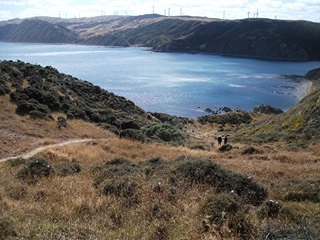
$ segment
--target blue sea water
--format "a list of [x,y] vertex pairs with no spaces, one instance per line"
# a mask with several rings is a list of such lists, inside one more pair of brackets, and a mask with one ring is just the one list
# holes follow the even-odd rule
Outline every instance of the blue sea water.
[[131,100],[146,111],[167,113],[173,115],[193,118],[207,114],[204,109],[209,108],[214,110],[225,106],[247,110],[261,104],[268,104],[286,110],[298,102],[305,94],[301,89],[305,86],[305,82],[295,82],[283,77],[283,75],[304,75],[308,71],[314,68],[320,67],[320,62],[295,62],[275,61],[197,54],[169,53],[157,53],[149,51],[145,48],[115,48],[99,46],[36,44],[0,43],[0,60],[19,60],[44,66],[52,66],[62,72],[90,82],[118,95],[123,96]]

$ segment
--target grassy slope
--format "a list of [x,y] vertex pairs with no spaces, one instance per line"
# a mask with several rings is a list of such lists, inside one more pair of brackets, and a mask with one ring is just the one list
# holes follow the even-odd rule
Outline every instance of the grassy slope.
[[[308,149],[292,152],[283,148],[285,142],[271,142],[260,145],[252,145],[255,150],[252,154],[244,154],[244,150],[249,146],[245,143],[231,143],[234,148],[230,152],[220,153],[215,146],[206,151],[192,150],[181,146],[176,147],[160,144],[143,143],[119,138],[115,135],[82,120],[70,120],[68,128],[58,129],[54,121],[36,120],[15,114],[15,106],[10,100],[9,95],[0,96],[1,139],[0,146],[1,155],[19,154],[38,145],[63,141],[70,138],[106,138],[111,140],[77,144],[47,150],[37,155],[56,168],[77,162],[83,170],[78,174],[57,175],[39,178],[37,182],[32,184],[18,178],[18,172],[27,167],[24,162],[9,162],[0,164],[0,228],[20,238],[37,239],[41,238],[52,239],[116,239],[194,239],[213,238],[220,239],[259,238],[269,233],[275,238],[286,237],[303,239],[310,236],[315,239],[318,235],[320,211],[319,181],[320,175],[319,143],[310,145]],[[170,163],[181,155],[210,159],[226,169],[248,176],[268,189],[269,195],[266,200],[271,199],[280,203],[279,208],[271,209],[265,204],[253,206],[238,199],[240,206],[231,199],[235,198],[227,192],[218,193],[213,186],[197,183],[192,186],[180,184],[183,179],[172,185],[172,180],[162,176],[164,170],[151,165],[132,179],[140,187],[137,193],[139,201],[130,203],[127,197],[115,194],[104,195],[93,186],[98,173],[104,168],[107,160],[118,158],[126,158],[134,164],[138,164],[149,159],[160,158]],[[191,127],[194,134],[202,137],[202,141],[209,144],[213,140],[200,135],[211,129],[209,125],[204,126],[197,124]],[[120,180],[131,176],[126,173],[113,180]],[[153,188],[158,182],[162,182],[163,189]],[[195,174],[203,174],[200,165]],[[135,165],[130,164],[129,169],[134,172]],[[221,218],[222,211],[227,213],[226,218]],[[169,165],[170,170],[175,165]],[[218,220],[212,220],[213,215]]]
[[320,69],[311,72],[306,75],[308,77],[314,82],[313,87],[310,94],[308,95],[297,104],[286,112],[264,121],[256,123],[242,129],[243,137],[253,140],[259,141],[259,139],[270,140],[284,139],[289,143],[296,145],[305,146],[311,143],[318,143],[320,138],[320,131],[319,133],[320,125],[320,87],[319,89],[320,75],[315,73]]

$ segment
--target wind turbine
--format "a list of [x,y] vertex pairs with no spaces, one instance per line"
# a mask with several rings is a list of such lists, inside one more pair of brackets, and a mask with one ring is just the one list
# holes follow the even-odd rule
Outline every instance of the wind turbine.
[[249,19],[250,17],[250,13],[251,15],[250,11],[250,9],[247,14],[248,16]]
[[256,16],[258,19],[259,15],[258,9],[257,8]]

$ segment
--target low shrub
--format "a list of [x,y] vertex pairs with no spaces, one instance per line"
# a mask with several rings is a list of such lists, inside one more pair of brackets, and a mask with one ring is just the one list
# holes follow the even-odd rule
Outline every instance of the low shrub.
[[20,115],[24,115],[32,113],[35,117],[39,117],[42,118],[46,116],[50,116],[51,112],[47,105],[40,104],[37,100],[31,99],[29,100],[22,100],[18,102],[17,101],[17,106],[16,113]]
[[34,119],[40,119],[53,120],[53,119],[52,115],[49,115],[45,113],[41,112],[37,110],[33,110],[29,112],[30,117]]
[[232,149],[232,145],[228,144],[224,144],[226,145],[221,146],[218,150],[222,152],[230,151]]
[[138,178],[141,173],[138,167],[133,164],[127,160],[121,158],[117,158],[109,161],[104,164],[104,166],[100,166],[97,176],[94,181],[93,185],[100,190],[103,194],[107,195],[111,194],[117,197],[121,197],[126,199],[129,204],[138,202]]
[[153,138],[151,137],[156,137],[166,142],[174,141],[178,141],[183,139],[183,136],[180,130],[176,127],[169,124],[153,124],[149,126],[144,130],[146,136]]
[[73,162],[68,162],[66,163],[62,163],[58,165],[54,166],[54,169],[56,174],[61,176],[65,176],[75,174],[81,172],[81,168],[79,163]]
[[211,147],[209,147],[211,146],[205,143],[192,143],[194,144],[190,144],[189,147],[190,149],[197,150],[209,151]]
[[54,174],[54,169],[48,163],[48,162],[42,159],[34,158],[30,158],[26,163],[18,172],[17,175],[18,178],[28,182],[30,183],[38,181],[39,178],[44,177],[48,177],[53,174]]
[[320,203],[320,181],[310,180],[294,180],[290,181],[281,187],[286,189],[284,194],[282,194],[283,198],[283,200],[288,201],[295,201],[297,202],[308,201],[316,203]]
[[172,162],[174,168],[175,176],[179,178],[180,180],[192,185],[195,184],[204,184],[213,187],[219,191],[225,191],[229,192],[232,191],[239,196],[245,201],[251,204],[256,205],[260,205],[267,196],[267,190],[260,185],[256,183],[249,177],[232,172],[224,169],[210,160],[200,159],[189,157],[181,157]]
[[12,158],[14,159],[10,159],[7,161],[7,165],[8,164],[12,167],[16,167],[22,165],[26,163],[26,160],[21,158]]
[[278,201],[269,200],[267,201],[266,201],[258,213],[259,217],[262,218],[274,218],[278,217],[279,214],[281,210],[282,206]]
[[0,84],[0,97],[2,95],[9,94],[11,91],[7,84]]
[[106,194],[111,194],[119,196],[124,195],[130,196],[131,193],[123,193],[121,188],[132,188],[137,191],[140,181],[153,181],[151,185],[155,192],[163,192],[167,195],[168,199],[174,199],[176,195],[175,187],[182,185],[185,187],[191,187],[195,185],[203,185],[204,187],[213,188],[219,192],[232,192],[240,198],[243,202],[255,205],[259,205],[263,202],[267,195],[266,189],[256,183],[251,178],[224,169],[210,160],[206,159],[200,159],[184,156],[168,163],[160,158],[155,158],[148,160],[136,165],[125,159],[114,159],[107,162],[102,166],[98,166],[94,171],[96,175],[93,185]]
[[244,155],[258,154],[262,152],[261,151],[253,147],[248,147],[244,149],[241,154]]
[[130,120],[131,121],[126,121],[121,123],[121,128],[122,130],[129,129],[139,129],[141,128],[137,122]]
[[146,137],[145,136],[141,130],[133,129],[125,129],[120,132],[120,137],[122,138],[133,139],[131,140],[145,141]]
[[153,221],[149,227],[148,228],[148,234],[147,232],[148,238],[146,239],[162,240],[169,239],[169,226],[167,222],[162,220],[160,221]]
[[221,194],[216,194],[208,196],[205,201],[203,205],[200,208],[200,213],[205,217],[209,219],[210,223],[219,223],[221,224],[223,222],[232,215],[236,214],[239,210],[240,209],[239,202],[240,201],[236,200],[235,196],[229,193],[219,193]]
[[135,180],[134,179],[122,178],[111,178],[113,179],[107,178],[109,179],[104,180],[102,184],[103,184],[103,188],[102,190],[105,195],[109,195],[110,194],[119,197],[121,197],[135,201],[136,199],[137,188],[137,184]]
[[298,225],[296,225],[292,224],[283,226],[276,226],[275,228],[271,228],[271,230],[266,232],[262,235],[260,239],[278,240],[279,239],[289,239],[306,240],[310,240],[319,239],[320,233],[319,229],[314,226],[313,224],[307,223],[302,223]]
[[18,236],[16,232],[12,223],[6,219],[4,219],[0,218],[0,240],[2,240],[14,238]]
[[5,187],[5,191],[6,195],[15,200],[19,200],[23,198],[27,195],[27,188],[25,186],[21,185],[10,185]]

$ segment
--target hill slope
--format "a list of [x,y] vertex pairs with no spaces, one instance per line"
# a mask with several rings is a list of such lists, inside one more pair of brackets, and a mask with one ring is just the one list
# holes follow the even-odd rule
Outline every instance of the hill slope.
[[37,19],[27,19],[18,24],[12,24],[0,26],[0,41],[15,42],[41,43],[78,43],[79,41],[76,33],[64,27],[57,25],[44,21]]
[[28,115],[35,118],[54,120],[53,114],[57,112],[68,119],[80,119],[98,124],[100,126],[124,137],[145,141],[163,141],[167,142],[182,141],[187,135],[181,131],[187,122],[192,121],[183,118],[168,116],[164,114],[147,113],[131,101],[107,91],[86,81],[83,81],[68,75],[60,73],[55,69],[49,66],[43,67],[26,63],[19,61],[15,62],[11,61],[0,61],[0,95],[9,95],[12,102],[16,104],[16,113],[22,116]]
[[252,138],[260,137],[266,140],[286,139],[289,142],[299,142],[302,144],[309,141],[314,142],[318,142],[320,138],[320,90],[319,86],[320,82],[320,69],[315,69],[306,73],[306,77],[314,82],[314,88],[311,93],[286,112],[266,121],[260,122],[242,130],[245,136]]
[[[92,116],[109,117],[119,123],[134,119],[139,123],[146,123],[155,116],[160,120],[174,122],[172,117],[159,114],[149,115],[132,103],[88,83],[60,73],[51,67],[42,67],[20,62],[2,61],[0,65],[0,158],[17,156],[40,146],[66,142],[71,139],[85,139],[81,141],[73,141],[73,145],[60,144],[49,148],[44,148],[30,159],[15,158],[0,164],[0,230],[2,239],[84,239],[89,237],[93,239],[264,239],[318,239],[320,226],[320,158],[319,142],[306,149],[293,152],[281,146],[287,143],[271,143],[245,146],[249,142],[234,143],[232,138],[228,152],[221,152],[214,146],[204,151],[178,146],[174,147],[167,144],[157,144],[123,139],[86,121],[73,119],[68,121],[68,128],[57,128],[56,122],[46,120],[61,114],[96,121]],[[308,76],[318,76],[319,70],[314,70]],[[201,126],[193,124],[195,132],[201,130]],[[206,129],[212,131],[211,125]]]
[[72,19],[66,19],[43,17],[24,20],[13,20],[5,22],[0,22],[0,41],[58,43],[76,43],[115,46],[142,46],[151,47],[156,51],[199,52],[271,59],[300,60],[320,60],[320,24],[304,21],[286,21],[266,19],[248,19],[232,21],[203,18],[183,17],[166,17],[154,14],[139,16],[104,16],[92,18]]
[[198,52],[206,52],[220,54],[227,54],[241,56],[246,56],[277,59],[302,60],[315,59],[319,59],[320,53],[320,24],[303,21],[284,21],[265,19],[245,19],[237,21],[225,21],[208,23],[196,29],[191,35],[178,38],[171,41],[160,47],[161,50],[170,51],[182,51],[186,50]]

